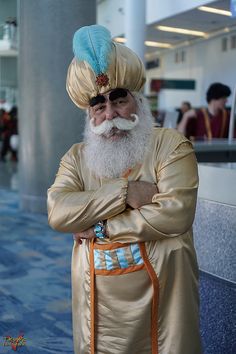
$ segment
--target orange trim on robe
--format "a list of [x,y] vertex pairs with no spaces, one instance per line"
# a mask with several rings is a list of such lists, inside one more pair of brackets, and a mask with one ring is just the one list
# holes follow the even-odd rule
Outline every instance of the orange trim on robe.
[[158,329],[157,325],[158,321],[158,313],[159,291],[159,282],[156,274],[147,256],[145,245],[145,243],[141,242],[143,243],[139,243],[140,247],[140,251],[143,258],[144,262],[145,265],[150,278],[153,286],[153,294],[151,324],[151,333],[152,349],[152,353],[150,354],[158,354]]
[[91,332],[90,342],[91,354],[95,354],[95,278],[94,259],[94,238],[90,243],[90,293],[91,313],[91,329],[90,334]]
[[115,242],[117,243],[108,243],[110,244],[106,243],[102,244],[94,243],[94,249],[107,250],[111,250],[121,248],[123,248],[128,246],[132,243],[125,243],[127,244],[121,243]]
[[158,320],[158,309],[159,287],[159,282],[156,274],[148,258],[146,251],[145,245],[143,242],[139,242],[140,252],[144,262],[144,264],[129,267],[125,269],[105,270],[94,269],[94,249],[111,250],[117,248],[121,248],[125,245],[121,243],[107,244],[96,244],[93,240],[90,244],[90,259],[91,289],[90,297],[91,303],[91,354],[95,354],[95,275],[116,275],[125,274],[137,271],[146,268],[153,286],[152,312],[151,313],[151,336],[152,354],[158,354],[158,330],[157,326]]
[[130,266],[127,268],[122,268],[111,270],[99,269],[95,269],[95,275],[104,275],[102,276],[112,275],[116,276],[117,275],[121,275],[126,274],[137,271],[142,270],[145,266],[144,264],[140,264],[142,265]]

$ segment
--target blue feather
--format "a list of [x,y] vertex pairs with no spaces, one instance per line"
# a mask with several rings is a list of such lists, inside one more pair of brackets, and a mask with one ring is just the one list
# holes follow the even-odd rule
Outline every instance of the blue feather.
[[112,49],[112,44],[111,35],[109,31],[105,27],[98,25],[92,25],[83,27],[75,32],[73,40],[73,49],[75,57],[80,61],[86,61],[92,68],[96,75],[101,73],[105,73],[108,67],[109,63],[109,55]]

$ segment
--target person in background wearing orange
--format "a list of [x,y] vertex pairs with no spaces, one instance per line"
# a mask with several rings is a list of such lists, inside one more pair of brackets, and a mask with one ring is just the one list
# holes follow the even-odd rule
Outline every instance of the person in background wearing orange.
[[184,114],[183,118],[177,128],[178,131],[182,133],[188,138],[192,140],[210,140],[213,138],[228,138],[229,120],[230,114],[225,108],[227,100],[231,93],[230,87],[220,83],[212,83],[208,89],[206,95],[206,99],[208,104],[207,108],[195,109],[190,110]]

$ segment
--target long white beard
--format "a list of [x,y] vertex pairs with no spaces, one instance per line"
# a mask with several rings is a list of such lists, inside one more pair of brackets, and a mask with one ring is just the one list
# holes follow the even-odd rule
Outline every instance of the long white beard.
[[89,116],[87,117],[84,135],[85,139],[85,154],[86,164],[90,171],[94,173],[96,176],[101,177],[114,178],[121,177],[124,172],[130,168],[132,168],[139,163],[142,163],[144,156],[148,150],[149,146],[149,142],[153,124],[153,120],[147,100],[142,95],[137,93],[133,93],[137,104],[137,108],[138,124],[131,129],[126,131],[125,135],[116,140],[112,141],[100,135],[95,134],[91,129],[89,121]]

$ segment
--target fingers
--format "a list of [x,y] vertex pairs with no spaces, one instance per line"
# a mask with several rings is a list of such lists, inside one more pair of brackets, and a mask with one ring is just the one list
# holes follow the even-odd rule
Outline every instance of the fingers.
[[82,244],[82,240],[79,235],[80,234],[73,234],[73,239],[80,244]]
[[80,244],[82,244],[82,239],[87,239],[89,240],[95,238],[95,234],[93,228],[90,228],[84,231],[73,234],[73,239],[79,243]]

